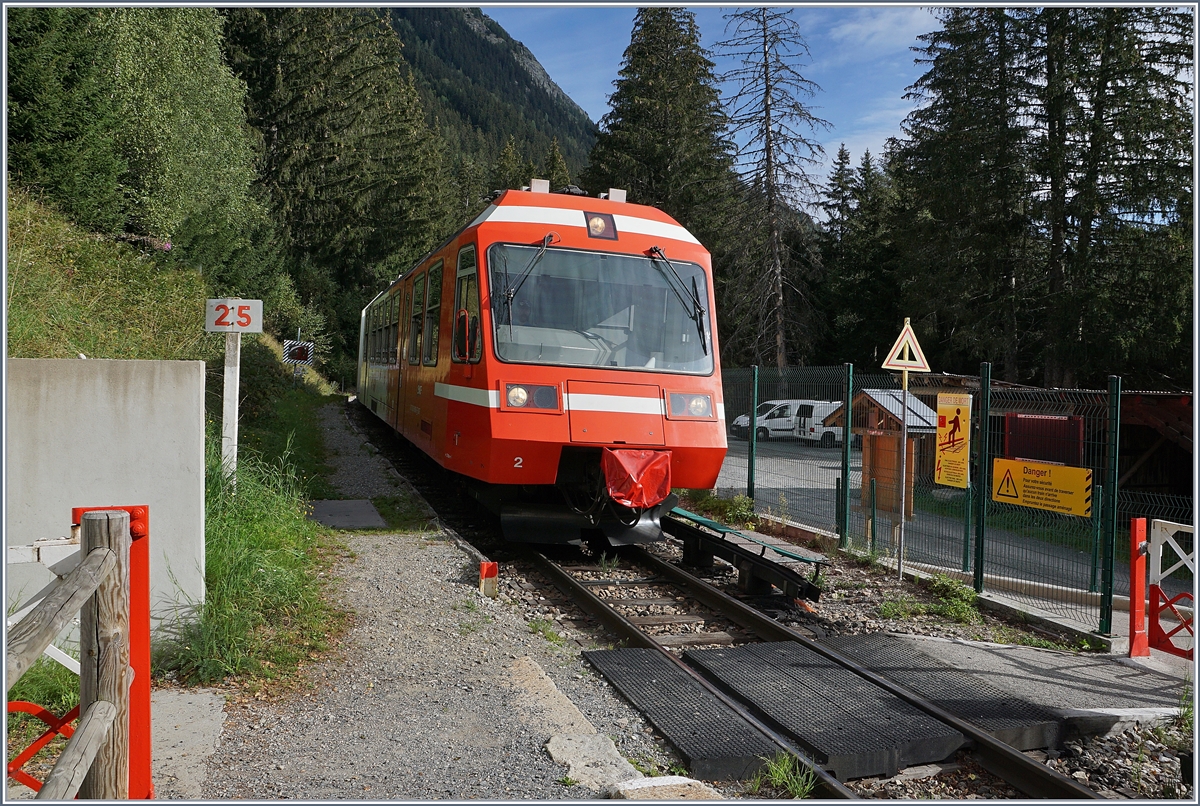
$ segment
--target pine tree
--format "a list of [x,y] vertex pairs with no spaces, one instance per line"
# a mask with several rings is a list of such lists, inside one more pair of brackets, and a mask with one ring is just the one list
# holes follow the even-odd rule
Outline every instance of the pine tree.
[[236,8],[226,11],[229,33],[227,44],[230,63],[247,84],[249,120],[262,134],[262,185],[289,257],[289,268],[302,301],[318,307],[331,323],[333,349],[350,363],[357,344],[359,313],[367,300],[431,246],[439,235],[431,225],[448,214],[435,184],[442,163],[438,138],[425,122],[413,81],[405,68],[398,37],[375,10],[340,8]]
[[904,178],[920,211],[912,216],[907,241],[916,248],[907,255],[908,304],[924,313],[912,318],[928,354],[944,364],[960,366],[983,354],[998,364],[998,375],[1011,382],[1029,378],[1025,360],[1041,338],[1034,309],[1044,290],[1028,203],[1031,193],[1030,100],[1035,91],[1026,55],[1029,51],[1029,31],[1002,8],[954,8],[941,12],[943,29],[923,36],[922,61],[930,67],[906,95],[922,105],[905,120]]
[[557,138],[553,138],[550,146],[542,161],[541,175],[547,178],[552,191],[557,191],[571,184],[571,177],[565,161],[559,149]]
[[121,231],[125,225],[124,202],[120,179],[126,168],[115,147],[121,117],[113,96],[111,80],[113,62],[112,41],[100,33],[95,10],[79,8],[9,8],[7,12],[7,101],[8,169],[15,182],[42,188],[67,214],[84,227],[107,232]]
[[1178,9],[1065,9],[1048,9],[1032,19],[1039,27],[1047,79],[1042,104],[1047,127],[1055,126],[1055,138],[1047,138],[1042,163],[1051,201],[1046,212],[1061,235],[1051,243],[1048,265],[1052,290],[1047,317],[1051,337],[1045,355],[1047,382],[1055,385],[1098,384],[1110,372],[1121,371],[1155,385],[1188,386],[1185,356],[1193,327],[1188,312],[1193,277],[1187,259],[1192,210],[1191,121],[1193,114],[1192,14]]
[[942,12],[942,29],[921,37],[928,70],[911,90],[921,106],[905,121],[906,140],[895,176],[894,240],[902,246],[902,291],[931,359],[950,370],[971,371],[980,359],[998,362],[1003,378],[1065,386],[1102,385],[1106,374],[1119,373],[1147,387],[1187,387],[1192,278],[1190,261],[1193,203],[1190,177],[1193,104],[1192,15],[1176,8],[954,9]]
[[332,269],[348,288],[386,275],[420,255],[431,243],[429,220],[435,213],[433,185],[440,155],[436,135],[427,127],[410,74],[405,71],[396,34],[375,11],[351,9],[236,8],[228,11],[230,60],[249,87],[250,122],[263,133],[262,180],[293,253]]
[[535,171],[532,162],[522,157],[518,150],[515,138],[510,135],[504,147],[497,158],[491,173],[493,190],[517,189],[529,186]]
[[625,51],[615,88],[581,182],[592,193],[614,187],[627,189],[629,201],[661,207],[711,245],[719,228],[716,210],[732,190],[732,162],[725,118],[713,72],[713,65],[700,45],[700,37],[693,13],[681,8],[640,8],[636,14],[630,44]]
[[814,203],[818,186],[809,172],[824,151],[813,135],[828,123],[816,117],[800,98],[813,96],[820,88],[797,71],[797,62],[809,56],[808,47],[790,11],[764,7],[740,10],[726,17],[728,38],[716,46],[724,53],[742,63],[721,78],[736,85],[731,101],[731,130],[746,136],[738,161],[743,180],[755,190],[745,223],[757,229],[765,248],[755,265],[745,267],[758,279],[756,296],[769,294],[769,316],[762,326],[772,328],[774,362],[781,369],[787,365],[789,322],[804,335],[804,351],[811,351],[812,327],[808,322],[813,306],[802,272],[794,265],[797,261],[786,249],[785,241],[792,241],[804,251],[813,253],[814,245],[796,236],[805,229],[786,223],[805,221],[792,212]]

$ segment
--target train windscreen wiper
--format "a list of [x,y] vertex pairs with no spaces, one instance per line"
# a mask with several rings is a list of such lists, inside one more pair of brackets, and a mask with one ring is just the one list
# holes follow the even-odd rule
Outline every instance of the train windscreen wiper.
[[507,260],[504,261],[505,287],[502,296],[506,309],[508,323],[510,330],[510,339],[512,335],[512,302],[534,268],[543,256],[551,243],[558,237],[556,233],[551,231],[546,233],[537,251],[529,263],[518,277],[515,285],[510,284],[508,275]]
[[660,246],[652,246],[649,251],[652,258],[656,256],[670,269],[670,275],[663,271],[664,278],[685,309],[692,307],[689,315],[696,323],[703,352],[708,355],[706,336],[704,326],[706,311],[702,304],[695,277],[692,277],[692,285],[690,299],[684,299],[687,292],[687,286]]

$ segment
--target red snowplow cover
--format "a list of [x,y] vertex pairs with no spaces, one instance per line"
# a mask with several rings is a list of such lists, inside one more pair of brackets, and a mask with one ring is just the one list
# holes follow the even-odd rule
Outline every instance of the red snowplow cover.
[[604,448],[602,455],[602,467],[605,477],[609,496],[616,502],[628,507],[642,509],[657,505],[669,495],[671,487],[670,464],[670,451],[615,449]]

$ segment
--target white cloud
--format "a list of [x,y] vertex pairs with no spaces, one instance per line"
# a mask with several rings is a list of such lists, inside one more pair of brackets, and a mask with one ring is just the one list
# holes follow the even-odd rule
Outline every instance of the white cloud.
[[909,48],[918,44],[917,36],[939,28],[937,20],[928,9],[920,7],[896,8],[861,8],[851,15],[845,15],[824,34],[833,45],[825,55],[825,68],[869,58],[874,59],[902,56],[909,58],[913,55]]

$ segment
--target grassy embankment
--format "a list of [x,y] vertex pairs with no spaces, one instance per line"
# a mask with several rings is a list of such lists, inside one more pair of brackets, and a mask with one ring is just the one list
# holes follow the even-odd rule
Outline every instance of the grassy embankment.
[[[293,390],[289,372],[276,363],[277,344],[244,338],[242,392],[251,409],[245,418],[236,497],[219,468],[219,427],[211,415],[207,430],[206,600],[195,621],[174,640],[159,642],[157,671],[173,670],[187,682],[211,682],[233,675],[252,680],[289,675],[302,661],[325,648],[341,628],[342,618],[322,594],[330,566],[342,544],[332,533],[305,519],[307,497],[321,493],[322,451],[312,423],[315,407],[332,398],[310,383]],[[186,359],[209,361],[209,399],[219,399],[223,337],[203,332],[203,301],[210,294],[200,273],[166,268],[131,246],[81,230],[25,191],[13,188],[9,197],[8,264],[8,356],[15,358]],[[78,702],[77,679],[52,662],[40,662],[9,691],[9,699],[27,699],[63,712]],[[9,719],[10,739],[21,730],[22,716]]]

